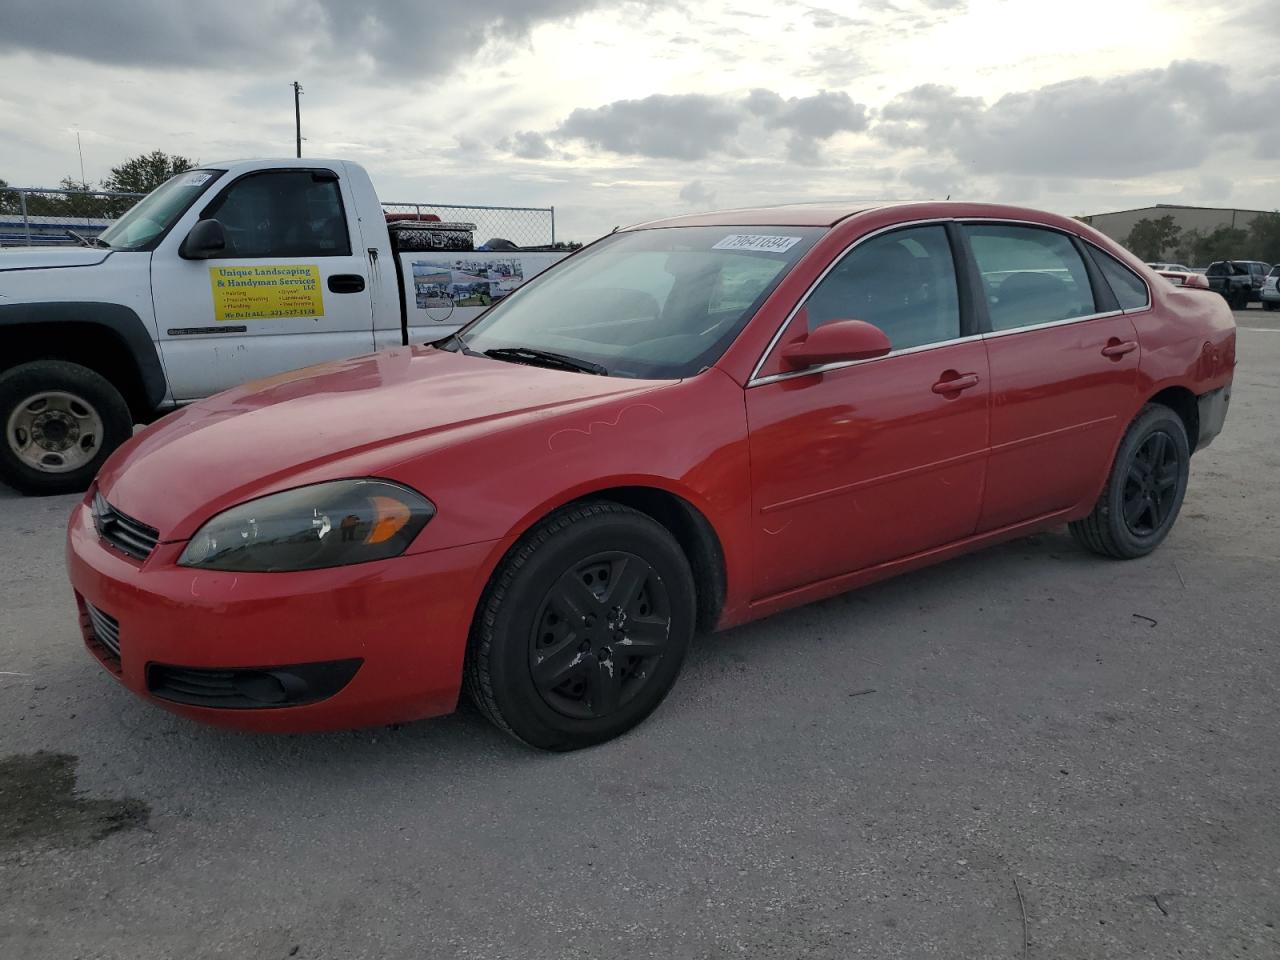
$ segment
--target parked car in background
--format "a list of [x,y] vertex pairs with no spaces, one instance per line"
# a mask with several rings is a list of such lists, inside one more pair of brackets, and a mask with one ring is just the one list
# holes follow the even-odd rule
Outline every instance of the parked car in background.
[[1280,309],[1280,263],[1271,268],[1260,291],[1260,300],[1264,309],[1270,311]]
[[250,380],[326,360],[368,353],[391,345],[431,341],[456,330],[502,296],[567,254],[542,248],[497,252],[475,251],[469,224],[438,224],[403,215],[388,221],[368,174],[355,162],[306,158],[220,162],[178,174],[142,199],[87,247],[0,250],[0,480],[30,495],[84,490],[111,451],[133,433],[133,424],[150,422],[170,409]]
[[1258,302],[1261,298],[1261,290],[1271,269],[1271,265],[1261,261],[1234,261],[1249,269],[1251,281],[1250,302]]
[[1193,272],[1190,268],[1184,265],[1175,263],[1148,263],[1147,266],[1158,272],[1169,272],[1188,273]]
[[695,630],[729,627],[978,548],[1066,523],[1084,548],[1110,558],[1141,558],[1159,545],[1174,524],[1188,484],[1190,458],[1223,428],[1235,365],[1235,322],[1219,298],[1154,281],[1144,264],[1092,227],[1067,217],[1001,205],[931,202],[874,206],[802,205],[687,215],[614,232],[553,267],[449,338],[279,375],[187,406],[131,439],[113,455],[69,520],[67,561],[85,644],[107,672],[142,698],[196,720],[257,731],[306,731],[392,723],[452,711],[463,687],[499,728],[536,747],[564,750],[602,742],[641,722],[672,688]]
[[1233,309],[1244,309],[1255,297],[1255,276],[1260,289],[1262,276],[1257,276],[1247,261],[1219,261],[1213,263],[1207,268],[1206,275],[1210,288],[1224,297]]

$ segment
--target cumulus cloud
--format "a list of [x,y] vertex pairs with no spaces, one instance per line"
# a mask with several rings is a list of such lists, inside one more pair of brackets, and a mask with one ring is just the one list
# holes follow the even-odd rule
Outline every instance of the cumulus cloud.
[[766,129],[788,133],[788,156],[801,163],[817,163],[819,143],[841,132],[858,132],[868,127],[867,106],[854,102],[845,92],[823,91],[808,97],[784,98],[772,90],[754,89],[744,97],[700,94],[655,94],[639,100],[622,100],[594,108],[578,108],[552,133],[555,138],[580,140],[592,146],[618,154],[680,160],[699,160],[715,154],[734,155],[742,152],[737,139],[749,122],[756,121]]
[[498,147],[520,158],[537,160],[551,158],[555,152],[542,134],[534,131],[518,131],[509,137],[505,138],[498,143]]
[[714,206],[717,194],[714,188],[710,187],[701,180],[694,180],[683,186],[679,192],[679,199],[695,207],[710,207]]
[[726,151],[741,125],[742,115],[734,102],[722,97],[700,94],[655,94],[639,100],[620,100],[600,107],[575,109],[555,132],[559,137],[581,140],[592,146],[616,153],[685,160],[701,159],[712,153]]
[[984,173],[1044,176],[1127,177],[1195,167],[1208,157],[1217,135],[1255,132],[1261,119],[1251,105],[1259,99],[1231,89],[1226,69],[1218,65],[1190,61],[1171,64],[1168,68],[1131,73],[1104,80],[1080,78],[1003,96],[988,106],[982,99],[959,96],[953,88],[924,84],[898,95],[883,108],[873,134],[890,146],[927,148],[951,153],[964,164]]
[[263,0],[243,16],[222,4],[188,4],[162,0],[114,0],[84,4],[73,0],[7,0],[0,8],[0,52],[26,50],[115,65],[222,69],[318,62],[328,70],[373,68],[422,75],[438,74],[492,42],[521,42],[541,23],[567,19],[604,4],[608,0],[491,0],[482,5],[458,0],[434,0],[428,9],[414,0],[385,0],[357,4],[339,0]]

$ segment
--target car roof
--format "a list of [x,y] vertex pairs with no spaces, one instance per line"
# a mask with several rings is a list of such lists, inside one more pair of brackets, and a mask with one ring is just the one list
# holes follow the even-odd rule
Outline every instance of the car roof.
[[920,218],[979,217],[989,216],[1001,219],[1023,219],[1051,223],[1063,220],[1057,215],[1032,209],[1004,205],[958,201],[829,201],[750,207],[688,214],[638,223],[622,229],[634,230],[664,227],[713,226],[804,226],[829,227],[849,218],[864,213],[899,207]]

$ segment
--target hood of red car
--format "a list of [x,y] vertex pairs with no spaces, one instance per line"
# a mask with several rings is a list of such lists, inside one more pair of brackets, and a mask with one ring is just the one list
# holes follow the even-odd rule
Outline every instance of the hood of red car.
[[544,369],[416,346],[320,365],[249,383],[177,411],[137,435],[107,461],[97,480],[98,490],[117,509],[157,529],[162,540],[186,539],[211,515],[234,504],[281,489],[343,477],[377,475],[441,443],[457,442],[521,417],[537,417],[565,407],[652,389],[655,383]]

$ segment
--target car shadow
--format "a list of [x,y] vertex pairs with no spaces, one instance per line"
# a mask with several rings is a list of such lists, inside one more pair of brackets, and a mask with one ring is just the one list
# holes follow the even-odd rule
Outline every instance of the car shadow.
[[697,728],[705,697],[734,696],[738,674],[767,676],[774,661],[801,657],[839,642],[839,657],[876,659],[913,656],[884,642],[884,631],[905,615],[918,615],[922,607],[954,602],[956,591],[973,589],[975,610],[996,591],[1010,593],[1044,578],[1045,565],[1088,566],[1100,562],[1075,546],[1063,532],[1041,534],[993,547],[723,632],[697,637],[672,695],[656,714],[627,736],[573,755],[550,754],[525,746],[497,729],[464,697],[453,715],[388,727],[324,734],[250,734],[209,727],[160,711],[123,690],[101,702],[104,715],[96,721],[117,732],[114,748],[170,770],[190,766],[191,777],[203,771],[235,768],[240,791],[255,794],[301,782],[338,789],[374,776],[379,782],[426,789],[460,779],[499,777],[515,769],[546,766],[556,769],[572,755],[589,770],[607,771],[631,757],[684,741],[691,724]]

